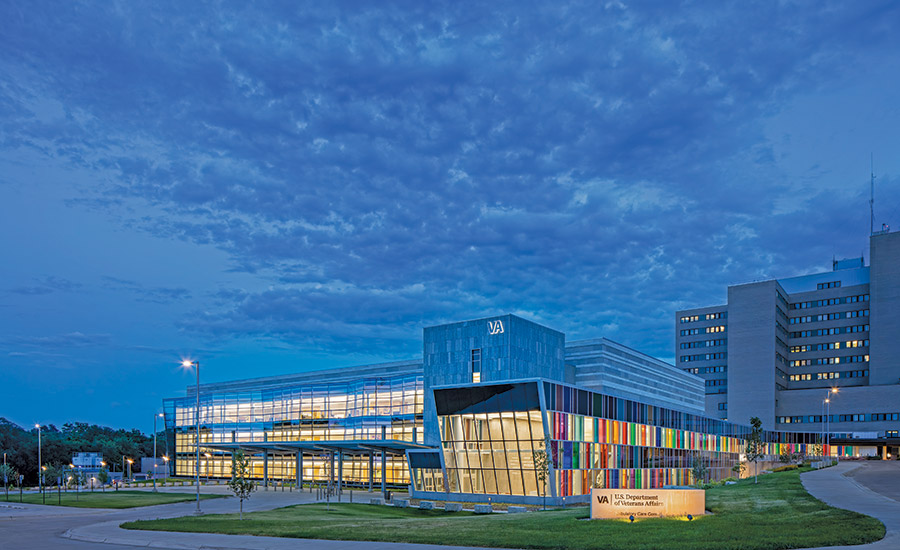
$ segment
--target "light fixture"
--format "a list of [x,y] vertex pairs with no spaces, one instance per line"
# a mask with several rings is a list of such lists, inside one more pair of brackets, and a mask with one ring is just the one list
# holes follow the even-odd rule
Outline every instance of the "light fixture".
[[635,520],[635,519],[634,515],[631,515],[629,516],[629,520],[632,524]]

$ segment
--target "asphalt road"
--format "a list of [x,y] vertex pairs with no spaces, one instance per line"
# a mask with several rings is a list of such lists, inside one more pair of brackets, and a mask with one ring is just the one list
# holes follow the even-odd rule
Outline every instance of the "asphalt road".
[[900,461],[865,461],[861,467],[851,471],[846,475],[867,488],[891,499],[900,502]]
[[[5,497],[0,496],[0,550],[45,550],[49,549],[100,550],[134,549],[134,546],[84,542],[64,538],[63,534],[70,529],[115,520],[124,521],[190,515],[195,511],[196,502],[191,502],[118,510],[106,510],[20,504],[11,497],[9,503],[5,502]],[[244,511],[264,510],[306,502],[313,502],[315,495],[307,492],[257,491],[244,505]],[[233,498],[203,500],[200,504],[206,513],[232,513],[237,511],[238,502]],[[203,487],[202,493],[226,494],[226,487]],[[194,488],[188,487],[160,489],[169,492],[179,492],[190,493]]]

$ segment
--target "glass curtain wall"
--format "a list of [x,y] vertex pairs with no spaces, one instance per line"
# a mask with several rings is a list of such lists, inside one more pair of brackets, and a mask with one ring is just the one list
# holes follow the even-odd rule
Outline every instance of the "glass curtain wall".
[[544,435],[537,384],[532,383],[483,386],[435,391],[435,399],[449,488],[449,492],[509,495],[543,495],[538,484],[534,462],[534,452],[543,448]]
[[[230,478],[231,455],[204,444],[239,443],[333,441],[394,440],[413,442],[422,442],[423,379],[420,375],[390,378],[365,379],[341,383],[286,387],[267,390],[201,394],[200,411],[201,477]],[[171,432],[175,447],[174,475],[194,476],[196,466],[195,447],[196,397],[189,397],[164,400],[167,430]],[[267,474],[270,479],[293,480],[296,475],[296,455],[291,453],[268,454],[265,458],[261,452],[251,457],[251,470],[259,480],[264,476],[264,457],[268,462]],[[404,456],[388,457],[382,466],[380,453],[375,453],[375,481],[381,483],[381,470],[385,469],[387,484],[408,484],[409,476]],[[304,453],[304,480],[328,480],[331,465],[326,453],[309,453]],[[343,470],[344,481],[368,483],[369,456],[344,454]]]
[[[546,436],[553,471],[551,481],[560,496],[585,495],[594,487],[619,488],[654,488],[695,483],[691,473],[695,460],[707,468],[706,481],[719,480],[736,475],[731,468],[745,458],[745,442],[751,431],[750,427],[600,394],[565,385],[546,382],[521,383],[436,390],[435,395],[442,445],[450,492],[508,495],[541,496],[543,490],[536,481],[535,452],[543,449]],[[762,460],[775,461],[783,453],[811,453],[820,434],[764,431],[762,437],[766,456]],[[542,412],[538,391],[539,386],[543,392],[546,410]],[[825,452],[852,452],[835,446]]]

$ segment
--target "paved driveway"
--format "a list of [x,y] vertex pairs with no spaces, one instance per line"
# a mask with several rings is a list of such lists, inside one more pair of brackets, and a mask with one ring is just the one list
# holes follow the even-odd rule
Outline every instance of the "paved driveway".
[[855,461],[841,463],[834,467],[802,474],[801,481],[810,494],[832,506],[862,513],[879,519],[886,526],[886,537],[880,541],[865,545],[834,547],[818,550],[900,550],[900,501],[896,498],[900,492],[900,461]]

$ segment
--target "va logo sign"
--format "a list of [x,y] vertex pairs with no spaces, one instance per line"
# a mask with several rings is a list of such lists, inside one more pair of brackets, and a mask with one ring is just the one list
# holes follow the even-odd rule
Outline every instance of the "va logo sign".
[[606,495],[602,495],[598,497],[598,503],[601,504],[609,504],[609,500],[607,496]]
[[488,321],[489,327],[489,331],[490,335],[500,334],[504,332],[504,328],[501,320],[497,320],[495,321]]

